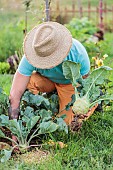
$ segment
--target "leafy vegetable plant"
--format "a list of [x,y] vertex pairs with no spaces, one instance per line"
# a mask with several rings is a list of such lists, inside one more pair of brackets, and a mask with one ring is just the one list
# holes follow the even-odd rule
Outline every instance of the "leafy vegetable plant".
[[0,127],[4,127],[9,130],[12,134],[16,136],[17,140],[18,141],[14,141],[11,137],[7,137],[3,132],[4,131],[0,130],[0,137],[3,138],[4,138],[14,143],[16,145],[10,149],[12,150],[6,151],[8,150],[2,150],[1,153],[3,155],[1,159],[2,162],[7,161],[10,157],[12,152],[15,147],[18,147],[21,152],[26,151],[26,149],[27,149],[34,146],[40,146],[38,145],[33,143],[32,145],[31,142],[34,138],[38,137],[43,134],[49,134],[51,137],[51,133],[56,131],[66,131],[64,132],[68,133],[68,128],[66,124],[63,119],[63,118],[55,116],[54,114],[57,109],[57,99],[58,99],[57,95],[54,94],[47,98],[41,95],[34,95],[31,93],[27,91],[26,91],[22,99],[21,108],[21,112],[18,122],[16,119],[12,120],[9,120],[8,116],[2,114],[1,116],[0,114]]
[[5,93],[1,87],[0,89],[0,116],[2,114],[6,114],[9,102],[8,104],[8,97]]
[[0,74],[4,74],[9,73],[10,67],[10,65],[8,63],[4,62],[0,62]]
[[[107,72],[112,71],[112,68],[111,68],[107,66],[103,66],[93,70],[90,74],[88,78],[86,79],[84,79],[80,78],[80,64],[70,61],[65,61],[63,64],[63,72],[66,78],[66,79],[70,79],[75,89],[75,99],[76,99],[73,105],[72,109],[75,114],[86,114],[91,107],[103,100],[113,100],[113,95],[104,94],[103,96],[100,96],[100,87],[104,82],[106,78],[107,74]],[[78,81],[79,83],[79,87],[77,90]]]

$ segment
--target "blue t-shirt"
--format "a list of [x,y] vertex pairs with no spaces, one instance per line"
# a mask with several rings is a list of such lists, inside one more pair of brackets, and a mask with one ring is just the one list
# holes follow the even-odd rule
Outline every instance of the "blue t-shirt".
[[[56,83],[63,84],[69,84],[71,83],[70,80],[68,80],[64,77],[62,68],[62,64],[63,62],[55,67],[50,69],[40,69],[35,67],[30,64],[25,56],[26,55],[24,55],[21,60],[18,68],[18,72],[23,75],[27,76],[31,76],[32,72],[35,71],[39,72],[42,76],[44,76],[48,78],[52,81]],[[90,63],[88,55],[84,47],[78,40],[74,39],[73,40],[72,46],[68,55],[63,61],[69,60],[77,63],[80,63],[81,65],[80,73],[82,76],[88,74],[88,73],[90,70]]]

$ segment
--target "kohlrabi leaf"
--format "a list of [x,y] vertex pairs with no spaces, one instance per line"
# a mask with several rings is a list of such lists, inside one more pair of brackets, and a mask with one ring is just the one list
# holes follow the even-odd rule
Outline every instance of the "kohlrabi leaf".
[[107,75],[107,71],[111,71],[113,69],[107,66],[103,66],[101,67],[100,67],[92,71],[92,72],[87,79],[88,80],[91,82],[95,83],[96,84],[103,84],[104,81]]
[[42,121],[43,122],[47,122],[52,120],[52,117],[50,116],[46,117],[44,117]]
[[73,104],[75,101],[75,96],[74,93],[71,97],[72,99],[65,107],[66,112],[67,111],[71,109],[70,108]]
[[21,115],[24,116],[26,116],[30,118],[33,116],[34,116],[34,109],[32,107],[28,106],[25,108],[25,111],[21,111]]
[[111,71],[113,69],[107,66],[103,66],[101,67],[100,67],[94,70],[84,82],[86,85],[88,89],[87,94],[85,95],[89,95],[89,93],[94,87],[95,89],[95,85],[98,85],[103,84],[105,79],[107,75],[107,71]]
[[6,137],[5,136],[5,135],[0,128],[0,138]]
[[13,134],[20,138],[21,134],[22,136],[22,131],[19,121],[18,121],[15,119],[11,120],[9,120],[9,129],[11,130],[12,134]]
[[44,122],[40,123],[39,129],[40,127],[40,129],[38,133],[40,134],[51,133],[57,130],[59,126],[55,123],[51,121],[47,121],[49,122]]
[[0,126],[7,126],[9,123],[9,116],[3,115],[4,114],[0,115]]
[[36,124],[40,118],[40,116],[36,116],[32,117],[26,124],[26,128],[28,129],[29,133],[30,131]]
[[12,150],[7,150],[5,149],[1,151],[1,155],[3,155],[1,159],[1,162],[5,162],[9,160],[11,156],[12,152]]
[[[100,86],[95,86],[97,85],[93,84],[92,88],[89,92],[88,97],[90,102],[92,102],[97,99],[100,95]],[[80,92],[80,95],[81,97],[85,95],[89,89],[89,84],[87,85],[88,84],[84,84]]]
[[67,135],[68,133],[68,127],[64,120],[61,118],[56,118],[57,122],[56,122],[59,127],[58,128],[59,131],[65,131]]
[[47,107],[48,107],[50,103],[49,104],[49,100],[40,95],[35,95],[27,91],[26,93],[25,91],[23,98],[22,96],[22,101],[24,101],[28,103],[28,105],[33,105],[37,107],[41,105],[42,103]]
[[90,108],[91,107],[97,103],[99,103],[101,101],[111,101],[109,100],[113,101],[113,94],[105,94],[107,95],[103,95],[96,100],[92,103],[90,104]]
[[71,82],[73,86],[76,86],[76,82],[77,84],[76,80],[80,77],[80,64],[70,61],[64,61],[63,66],[63,73],[66,79],[70,79]]
[[46,117],[51,117],[52,116],[52,112],[48,110],[48,111],[44,109],[41,109],[38,114],[39,114],[42,120]]
[[58,113],[58,102],[59,104],[58,99],[58,95],[54,94],[52,95],[51,95],[49,100],[50,102],[50,110],[54,113]]

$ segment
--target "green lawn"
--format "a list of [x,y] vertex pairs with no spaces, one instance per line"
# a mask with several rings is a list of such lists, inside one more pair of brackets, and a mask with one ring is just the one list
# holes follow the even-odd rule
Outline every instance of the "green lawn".
[[[46,150],[50,150],[50,156],[40,164],[35,162],[34,162],[30,164],[26,163],[22,160],[20,160],[12,158],[11,160],[4,164],[5,163],[0,163],[0,170],[10,170],[8,169],[15,170],[113,170],[113,103],[111,103],[111,106],[104,107],[104,111],[103,113],[95,112],[90,119],[85,122],[84,123],[82,128],[80,132],[75,134],[69,133],[67,136],[63,134],[53,134],[56,140],[61,141],[67,144],[67,148],[60,149],[58,148],[51,148],[45,147],[42,149]],[[108,32],[105,36],[105,42],[107,38],[109,40],[108,44],[108,48],[104,49],[105,54],[106,53],[110,55],[109,56],[106,61],[107,64],[113,68],[113,50],[112,46],[113,42],[113,34],[109,33]],[[7,93],[8,95],[11,84],[12,79],[10,76],[6,75],[0,75],[0,86],[2,86]],[[111,80],[113,80],[113,74],[112,74],[110,75],[109,75]],[[113,87],[109,92],[113,93]]]
[[112,121],[113,113],[113,106],[107,109],[104,109],[104,113],[100,113],[96,112],[87,122],[85,122],[80,133],[78,134],[70,134],[67,136],[59,138],[61,139],[59,140],[64,142],[68,145],[67,148],[61,149],[52,149],[51,147],[50,153],[51,153],[47,160],[46,160],[39,164],[35,162],[34,162],[30,164],[24,162],[23,160],[19,161],[13,160],[13,159],[8,162],[4,164],[0,163],[0,170],[12,169],[17,170],[15,169],[22,170],[74,170],[104,170],[102,169],[108,170],[112,170],[113,168],[113,140],[112,136],[113,132],[113,119]]

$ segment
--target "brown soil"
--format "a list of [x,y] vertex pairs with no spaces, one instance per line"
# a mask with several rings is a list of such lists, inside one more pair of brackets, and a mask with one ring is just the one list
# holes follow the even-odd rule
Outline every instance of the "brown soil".
[[37,164],[46,159],[47,159],[48,155],[49,157],[49,152],[48,151],[34,150],[33,151],[24,153],[25,154],[20,154],[19,157],[20,162],[21,160],[28,164]]
[[82,118],[81,120],[79,116],[81,115],[76,115],[71,123],[70,128],[72,132],[79,132],[82,126],[82,122],[83,124],[82,120]]

